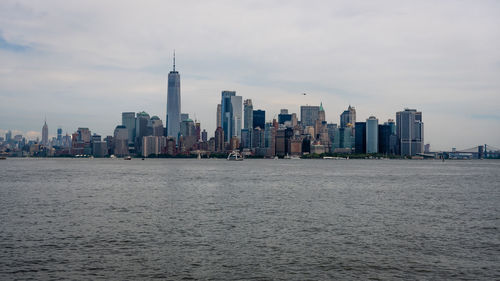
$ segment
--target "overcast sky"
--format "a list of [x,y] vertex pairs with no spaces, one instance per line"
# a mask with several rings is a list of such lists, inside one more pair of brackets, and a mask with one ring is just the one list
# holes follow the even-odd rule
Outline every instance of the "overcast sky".
[[35,137],[40,134],[45,116],[49,127],[49,135],[55,135],[58,126],[70,134],[80,126],[102,135],[110,135],[121,120],[121,111],[145,111],[164,120],[166,112],[166,78],[172,67],[172,52],[176,50],[177,68],[181,76],[182,111],[199,120],[211,136],[215,130],[216,110],[222,90],[234,90],[245,99],[253,99],[254,109],[266,109],[266,119],[271,120],[283,107],[298,113],[300,105],[318,105],[322,100],[328,122],[339,123],[339,115],[350,104],[357,108],[357,121],[362,121],[374,114],[382,123],[406,107],[422,111],[425,128],[425,143],[431,143],[431,149],[467,148],[486,143],[500,147],[500,1],[44,1],[17,1],[1,0],[0,5],[0,136],[10,129]]

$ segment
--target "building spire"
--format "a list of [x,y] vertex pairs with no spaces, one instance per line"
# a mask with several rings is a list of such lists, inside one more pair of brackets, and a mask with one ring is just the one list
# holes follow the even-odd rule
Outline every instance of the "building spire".
[[173,70],[175,73],[175,50],[174,48],[173,59]]

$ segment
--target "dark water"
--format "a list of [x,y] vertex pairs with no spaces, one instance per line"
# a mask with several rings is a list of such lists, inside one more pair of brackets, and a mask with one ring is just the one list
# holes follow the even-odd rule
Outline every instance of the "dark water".
[[9,159],[0,163],[0,279],[117,279],[121,280],[166,279],[206,279],[223,280],[246,279],[320,280],[333,279],[500,279],[500,161],[462,161],[338,160],[246,160],[240,163],[221,160],[117,160],[61,159]]

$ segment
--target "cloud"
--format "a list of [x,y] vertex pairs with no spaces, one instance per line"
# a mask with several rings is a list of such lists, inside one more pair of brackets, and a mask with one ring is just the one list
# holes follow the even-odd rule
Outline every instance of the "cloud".
[[[500,132],[490,130],[489,126],[500,127],[498,118],[479,123],[475,116],[495,116],[500,99],[500,38],[498,34],[500,3],[496,1],[465,2],[405,1],[379,1],[372,3],[353,1],[239,1],[185,1],[181,2],[149,1],[139,4],[133,1],[89,1],[74,3],[55,1],[7,1],[0,2],[0,44],[8,47],[0,47],[0,128],[17,128],[23,131],[39,131],[46,115],[50,131],[59,126],[70,133],[81,125],[103,135],[109,134],[120,121],[122,111],[144,111],[164,118],[166,105],[166,78],[170,70],[173,49],[177,51],[177,67],[181,75],[182,111],[195,114],[210,134],[215,130],[215,111],[222,90],[231,89],[254,101],[254,107],[267,110],[267,118],[272,118],[282,107],[298,113],[300,104],[318,104],[323,101],[328,121],[338,122],[340,113],[350,104],[356,106],[360,121],[374,114],[381,120],[394,117],[396,112],[408,106],[423,111],[426,131],[425,137],[434,147],[473,146],[478,143],[500,144]],[[468,123],[474,133],[457,136],[453,131],[438,128],[459,128]]]

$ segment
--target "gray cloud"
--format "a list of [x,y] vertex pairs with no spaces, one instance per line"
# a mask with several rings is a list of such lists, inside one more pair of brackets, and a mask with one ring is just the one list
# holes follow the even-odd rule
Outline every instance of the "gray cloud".
[[435,148],[468,147],[487,142],[500,147],[500,128],[500,119],[477,116],[498,116],[497,108],[500,103],[500,38],[498,34],[500,3],[496,1],[378,1],[374,2],[340,1],[185,1],[178,3],[163,1],[149,1],[139,4],[133,1],[90,1],[69,3],[65,1],[7,1],[0,4],[0,129],[18,129],[24,131],[40,131],[46,114],[52,134],[58,125],[70,133],[80,126],[87,126],[97,133],[108,135],[121,120],[121,111],[145,111],[164,118],[166,98],[166,77],[171,67],[171,52],[176,49],[178,56],[177,65],[181,75],[182,108],[184,112],[195,114],[210,133],[215,129],[215,110],[222,89],[233,89],[246,98],[252,98],[256,107],[267,110],[269,120],[284,106],[297,113],[301,104],[315,104],[323,101],[328,121],[338,122],[338,116],[348,104],[356,105],[359,120],[375,114],[381,121],[395,116],[395,112],[405,107],[416,108],[424,112],[426,142],[430,142]]

